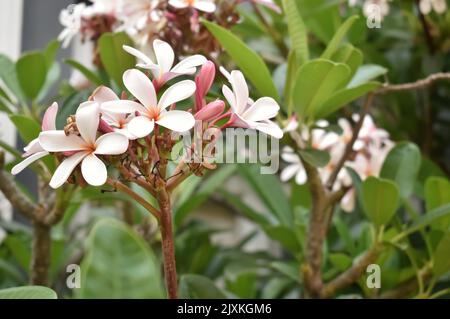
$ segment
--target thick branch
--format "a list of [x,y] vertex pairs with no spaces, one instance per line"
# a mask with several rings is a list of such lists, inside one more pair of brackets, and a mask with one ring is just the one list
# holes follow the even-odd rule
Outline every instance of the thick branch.
[[48,275],[51,259],[51,238],[50,234],[51,230],[51,226],[45,225],[40,222],[34,221],[33,224],[33,231],[32,252],[30,270],[30,280],[32,285],[39,285],[48,286],[49,282]]
[[348,269],[323,287],[320,294],[321,298],[328,298],[332,296],[339,290],[349,286],[357,281],[365,272],[368,266],[373,263],[377,260],[382,250],[382,246],[376,245],[371,249],[369,250],[360,258]]

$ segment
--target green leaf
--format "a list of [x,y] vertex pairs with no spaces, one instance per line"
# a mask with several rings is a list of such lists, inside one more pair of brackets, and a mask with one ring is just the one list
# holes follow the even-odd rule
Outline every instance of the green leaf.
[[336,52],[340,45],[342,41],[353,24],[358,18],[359,20],[359,16],[355,15],[350,17],[349,17],[338,29],[326,48],[321,57],[321,58],[326,59],[330,59],[335,52]]
[[292,94],[293,94],[292,98],[295,109],[299,115],[304,117],[314,114],[321,106],[325,101],[329,99],[336,90],[344,86],[350,72],[349,67],[344,64],[337,63],[327,60],[318,59],[305,63],[298,71]]
[[179,294],[180,292],[180,298],[185,299],[227,299],[226,295],[218,288],[215,285],[209,278],[203,276],[191,274],[188,274],[181,276],[180,281]]
[[[440,177],[431,177],[426,180],[425,186],[425,196],[427,212],[433,210],[445,204],[450,203],[450,183],[447,179]],[[445,231],[449,230],[450,222],[450,216],[445,219],[439,221],[439,223],[433,223],[433,228],[439,229]]]
[[0,140],[0,149],[4,149],[5,151],[9,153],[13,156],[18,159],[22,159],[22,154],[15,149],[15,148],[4,142]]
[[433,257],[433,272],[436,276],[440,276],[450,271],[450,260],[449,256],[450,248],[450,234],[446,233],[440,241],[435,250]]
[[293,49],[295,50],[298,63],[299,66],[309,60],[309,54],[307,32],[305,25],[302,18],[295,0],[282,0],[283,8],[287,19],[288,29]]
[[267,235],[274,240],[278,241],[282,246],[294,255],[296,255],[301,252],[301,247],[294,232],[290,227],[286,226],[279,225],[277,226],[269,226],[264,228]]
[[306,149],[300,151],[300,155],[302,158],[304,160],[311,165],[315,167],[323,167],[327,165],[330,160],[330,154],[326,151],[319,150],[313,149]]
[[259,196],[259,197],[266,206],[271,214],[277,219],[280,224],[288,226],[292,225],[293,219],[291,208],[289,204],[289,200],[287,196],[283,191],[281,183],[277,177],[273,175],[261,174],[259,165],[250,164],[252,165],[239,165],[238,169],[241,174],[253,189]]
[[90,70],[89,69],[78,62],[72,59],[68,59],[64,61],[66,62],[65,63],[71,66],[77,70],[81,73],[89,80],[93,83],[97,85],[102,85],[103,83],[102,79],[94,72]]
[[88,238],[87,253],[81,267],[81,287],[77,292],[77,298],[109,298],[113,299],[120,298],[162,298],[164,294],[161,282],[160,267],[149,245],[129,227],[116,219],[105,218],[96,223]]
[[352,264],[353,262],[352,258],[345,254],[341,253],[330,253],[329,256],[330,263],[340,271],[344,271],[349,268]]
[[370,220],[378,227],[388,223],[395,213],[398,206],[399,198],[399,192],[397,186],[390,181],[377,178],[371,176],[364,181],[362,185],[362,193],[364,208]]
[[0,77],[3,81],[6,86],[16,99],[21,102],[25,102],[26,100],[20,86],[17,76],[15,64],[6,55],[0,54]]
[[41,130],[41,126],[37,121],[25,115],[21,115],[11,114],[9,117],[12,122],[16,127],[22,140],[27,144],[39,136]]
[[104,33],[99,40],[99,52],[102,63],[108,74],[121,88],[124,88],[122,77],[123,73],[128,69],[134,68],[136,62],[134,57],[123,50],[123,45],[133,46],[133,42],[126,33],[120,32],[122,33]]
[[343,63],[349,66],[351,71],[350,73],[350,77],[353,77],[356,72],[361,65],[363,61],[363,55],[361,51],[349,43],[347,43],[336,51],[331,58],[331,60],[337,63]]
[[46,63],[48,67],[49,66],[53,64],[55,62],[56,56],[60,47],[60,42],[56,39],[55,39],[48,43],[48,44],[44,50],[44,52],[43,52],[46,59]]
[[0,290],[0,299],[57,299],[57,295],[55,291],[47,287],[41,286],[23,286],[21,287],[17,287],[5,289]]
[[362,84],[364,84],[375,79],[376,78],[387,73],[387,69],[378,65],[369,64],[359,67],[347,87],[350,88],[356,87]]
[[246,45],[243,41],[226,29],[214,23],[204,20],[201,21],[214,36],[228,53],[236,64],[259,92],[263,96],[269,96],[279,101],[278,93],[269,70],[260,56]]
[[46,79],[47,73],[47,69],[46,58],[43,53],[39,52],[33,52],[24,54],[20,57],[16,64],[16,69],[18,80],[23,91],[28,98],[32,100],[36,98],[43,87]]
[[38,102],[42,102],[50,91],[53,86],[59,79],[61,73],[61,69],[59,63],[55,62],[51,65],[51,66],[47,73],[45,82],[37,98],[36,99]]
[[420,151],[415,144],[408,142],[398,143],[388,154],[381,169],[380,177],[389,179],[395,182],[400,190],[400,194],[402,198],[408,198],[413,192],[415,182],[417,178],[421,163],[421,156]]
[[414,224],[405,230],[400,234],[399,234],[398,238],[402,238],[423,228],[435,222],[437,222],[449,216],[450,216],[450,204],[446,204],[433,210],[428,212],[420,217]]
[[285,84],[285,88],[283,93],[284,95],[284,101],[283,106],[286,107],[287,105],[287,112],[288,116],[291,116],[292,114],[293,109],[292,96],[291,92],[293,87],[295,83],[294,82],[297,72],[299,66],[297,60],[295,51],[291,51],[288,57],[286,77]]
[[302,15],[306,25],[323,43],[329,43],[335,33],[341,22],[339,7],[340,0],[298,0],[298,6],[301,10]]
[[318,118],[322,117],[326,117],[334,113],[346,105],[355,100],[378,88],[381,84],[378,82],[368,82],[355,87],[349,88],[345,88],[335,92],[322,105],[318,110],[316,115]]

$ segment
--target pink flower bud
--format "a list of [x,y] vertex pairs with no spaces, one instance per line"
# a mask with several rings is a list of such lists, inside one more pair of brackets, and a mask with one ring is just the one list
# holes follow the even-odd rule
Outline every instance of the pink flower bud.
[[114,131],[114,130],[107,122],[102,119],[100,119],[99,126],[98,128],[100,132],[105,133],[115,132]]
[[56,130],[56,123],[55,125],[58,109],[58,105],[55,101],[51,106],[47,108],[46,112],[44,114],[42,122],[42,130],[45,131],[52,130]]
[[222,114],[225,108],[225,103],[219,99],[208,104],[195,114],[194,117],[197,120],[205,121],[209,121],[213,120],[218,117]]
[[196,92],[196,106],[198,110],[205,106],[205,102],[204,99],[211,87],[213,83],[215,76],[216,71],[214,63],[210,61],[206,61],[208,62],[204,63],[198,75],[196,76],[195,81],[197,87]]

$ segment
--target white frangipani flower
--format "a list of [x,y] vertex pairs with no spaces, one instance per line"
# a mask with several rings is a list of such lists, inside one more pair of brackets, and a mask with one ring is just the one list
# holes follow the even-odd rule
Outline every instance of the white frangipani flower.
[[[25,153],[22,156],[26,158],[12,168],[11,173],[14,175],[18,174],[24,170],[28,166],[32,163],[41,158],[49,154],[41,145],[38,138],[33,140],[26,146],[24,148]],[[55,101],[46,111],[43,118],[42,123],[42,131],[56,130],[55,122],[58,110],[58,105]]]
[[215,11],[216,10],[216,6],[214,2],[214,0],[169,0],[169,4],[173,7],[178,9],[182,9],[190,7],[197,9],[197,10],[206,12],[210,13]]
[[58,35],[58,40],[62,42],[62,47],[65,48],[68,46],[73,37],[79,33],[81,28],[83,15],[85,14],[86,6],[84,3],[76,4],[76,5],[72,4],[67,7],[60,12],[59,19],[60,22],[64,27],[63,31]]
[[255,102],[250,99],[248,87],[242,72],[236,70],[228,73],[225,69],[221,68],[222,73],[227,77],[231,84],[232,90],[224,84],[222,91],[230,106],[233,114],[230,120],[233,126],[255,129],[279,139],[283,137],[283,132],[278,125],[270,120],[278,114],[280,108],[278,104],[273,98],[267,97],[262,97]]
[[102,110],[115,113],[135,113],[139,114],[128,123],[128,131],[139,139],[152,133],[155,123],[176,132],[182,132],[190,130],[195,124],[195,120],[192,114],[188,112],[179,110],[175,110],[165,111],[169,106],[185,99],[193,95],[196,89],[195,83],[190,80],[184,80],[173,85],[166,90],[158,101],[154,86],[148,77],[142,72],[136,69],[126,70],[123,76],[123,82],[128,90],[140,103],[127,100],[120,100],[108,102],[102,104]]
[[94,93],[92,97],[94,101],[100,103],[100,107],[102,116],[101,118],[116,132],[120,133],[124,135],[131,140],[137,139],[137,137],[130,133],[128,129],[128,125],[130,121],[134,118],[134,114],[129,115],[121,113],[113,112],[109,112],[102,109],[101,105],[104,103],[114,101],[120,101],[120,98],[116,94],[116,93],[109,88],[104,86],[100,86]]
[[154,78],[155,83],[158,88],[165,84],[168,81],[176,77],[183,75],[190,75],[196,73],[196,67],[204,64],[207,60],[203,55],[194,55],[184,59],[174,66],[173,66],[175,55],[171,46],[166,42],[157,39],[153,43],[153,47],[156,58],[156,64],[146,55],[142,52],[134,48],[127,46],[123,47],[125,51],[131,54],[143,62],[136,65],[138,67],[150,70]]
[[66,135],[63,130],[42,131],[39,137],[39,142],[44,149],[48,152],[69,152],[74,154],[63,160],[56,170],[50,182],[51,188],[57,188],[64,184],[77,166],[81,161],[81,172],[83,177],[87,183],[93,186],[101,186],[107,181],[107,169],[104,163],[96,155],[119,155],[125,153],[128,148],[128,139],[122,134],[114,132],[105,134],[97,138],[100,116],[100,110],[98,102],[86,102],[81,104],[75,115],[77,128],[80,134],[80,136],[74,134]]
[[444,13],[447,9],[447,7],[446,0],[420,0],[420,4],[419,5],[420,11],[424,14],[429,14],[433,9],[436,13],[440,14]]
[[282,152],[281,157],[288,165],[282,171],[280,177],[281,181],[286,182],[293,178],[295,175],[295,182],[300,185],[306,183],[307,178],[306,173],[299,156],[295,154],[293,149],[289,147],[285,147]]

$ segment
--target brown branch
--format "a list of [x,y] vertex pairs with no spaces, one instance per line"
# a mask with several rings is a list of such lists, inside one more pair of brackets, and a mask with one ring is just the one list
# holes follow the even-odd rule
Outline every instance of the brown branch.
[[365,118],[371,105],[373,100],[374,94],[372,91],[368,95],[359,115],[359,119],[354,128],[352,137],[350,141],[346,146],[344,153],[338,162],[334,170],[330,176],[327,182],[327,188],[331,190],[341,170],[346,162],[353,151],[353,147],[358,137],[363,124]]
[[47,286],[49,285],[48,272],[50,266],[51,260],[51,226],[45,225],[42,223],[34,220],[33,225],[33,230],[32,253],[30,267],[30,281],[32,285],[40,285]]
[[434,82],[442,80],[450,80],[450,73],[446,73],[440,72],[441,73],[436,73],[428,76],[428,77],[419,80],[415,82],[402,84],[396,84],[392,85],[390,84],[386,84],[379,89],[375,91],[375,94],[384,94],[396,92],[416,90],[425,88],[433,84]]
[[320,298],[328,298],[334,295],[337,291],[349,286],[357,281],[365,272],[368,266],[373,263],[377,260],[382,250],[382,246],[376,245],[366,252],[361,258],[357,259],[355,263],[348,269],[330,282],[324,285],[320,293]]
[[135,192],[130,188],[124,184],[119,181],[113,180],[109,178],[108,177],[107,184],[111,186],[115,189],[128,195],[135,200],[141,205],[149,212],[153,215],[159,220],[161,218],[161,214],[158,210],[142,197]]

